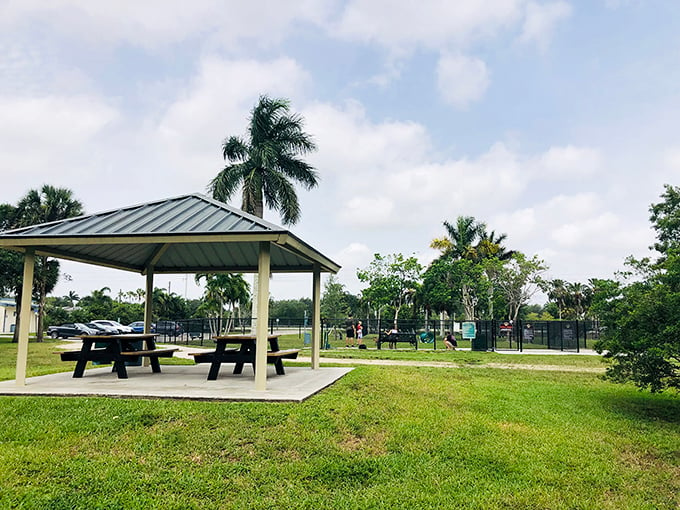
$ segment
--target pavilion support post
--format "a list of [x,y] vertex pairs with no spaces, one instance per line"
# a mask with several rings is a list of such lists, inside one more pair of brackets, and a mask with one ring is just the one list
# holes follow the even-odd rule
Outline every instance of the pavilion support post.
[[[152,266],[147,267],[146,278],[145,303],[144,312],[144,333],[151,333],[151,329],[153,314],[153,299],[154,277],[154,267]],[[142,357],[142,365],[146,367],[150,365],[150,358],[146,357]]]
[[21,307],[21,311],[18,342],[18,348],[16,370],[16,386],[25,386],[27,366],[27,359],[29,335],[32,309],[31,308],[35,259],[35,254],[33,249],[27,249],[24,258],[24,266],[22,286]]
[[146,287],[145,296],[144,319],[144,333],[151,333],[151,330],[153,307],[154,267],[148,267],[146,274]]
[[320,302],[321,286],[320,282],[321,278],[319,264],[314,264],[313,272],[312,299],[312,344],[311,369],[319,369],[320,365],[321,328],[320,307]]
[[257,302],[256,343],[255,370],[255,389],[261,391],[266,390],[267,374],[268,323],[269,321],[269,293],[270,257],[270,242],[259,242]]

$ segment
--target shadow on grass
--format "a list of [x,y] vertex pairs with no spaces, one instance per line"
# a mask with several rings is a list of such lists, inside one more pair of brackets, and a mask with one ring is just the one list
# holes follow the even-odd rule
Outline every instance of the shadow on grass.
[[603,398],[603,407],[608,408],[616,414],[624,418],[632,420],[650,422],[663,422],[671,424],[680,424],[680,395],[667,393],[665,394],[651,394],[640,390],[637,394],[609,394]]

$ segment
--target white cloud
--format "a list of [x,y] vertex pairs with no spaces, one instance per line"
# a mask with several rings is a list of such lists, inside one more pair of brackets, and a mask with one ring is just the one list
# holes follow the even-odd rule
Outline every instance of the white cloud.
[[452,45],[458,47],[463,46],[474,40],[494,35],[498,30],[517,22],[521,15],[522,0],[490,0],[483,2],[449,2],[438,0],[423,0],[419,2],[395,2],[388,0],[374,0],[368,1],[352,0],[346,5],[334,30],[340,37],[374,43],[395,49],[422,46],[435,49]]
[[546,152],[530,160],[527,166],[536,178],[551,180],[569,180],[594,175],[600,172],[602,168],[602,157],[598,149],[587,147],[579,147],[571,145],[550,147]]
[[80,176],[91,171],[96,162],[94,145],[98,143],[101,135],[119,119],[119,113],[100,98],[83,96],[58,96],[30,97],[0,96],[0,118],[4,119],[0,125],[0,151],[3,155],[3,196],[16,197],[25,192],[28,187],[37,187],[44,183],[71,185],[77,182]]
[[155,141],[157,154],[162,155],[166,165],[184,173],[191,169],[183,178],[189,190],[204,190],[210,180],[224,163],[221,157],[221,142],[229,135],[246,135],[249,112],[261,94],[267,94],[273,97],[288,97],[294,103],[306,86],[308,75],[294,60],[285,58],[263,62],[251,60],[227,60],[215,57],[206,57],[201,62],[197,74],[183,91],[179,92],[176,100],[167,106],[159,122],[151,127]]
[[189,3],[183,0],[121,0],[114,2],[103,2],[87,0],[58,0],[47,2],[40,0],[23,0],[19,2],[5,2],[0,8],[0,26],[10,28],[46,20],[53,29],[67,36],[86,40],[92,43],[123,43],[155,49],[171,44],[186,42],[198,37],[206,37],[215,44],[231,47],[245,39],[258,46],[266,46],[280,41],[291,29],[295,22],[322,23],[330,14],[333,3],[303,0],[292,3],[273,0],[255,0],[247,2],[223,2],[219,0],[198,0]]
[[437,68],[437,80],[439,92],[445,101],[457,108],[466,108],[470,103],[480,100],[483,96],[490,83],[489,72],[486,65],[482,60],[462,55],[445,55],[440,58]]
[[520,37],[520,42],[536,44],[540,48],[544,50],[548,44],[557,24],[570,16],[572,9],[570,5],[563,1],[541,4],[530,2],[526,5],[526,12]]

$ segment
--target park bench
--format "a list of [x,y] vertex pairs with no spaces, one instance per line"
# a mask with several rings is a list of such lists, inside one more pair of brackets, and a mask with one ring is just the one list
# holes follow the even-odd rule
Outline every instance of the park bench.
[[407,342],[416,347],[416,351],[418,348],[418,337],[414,331],[399,331],[394,333],[381,332],[377,340],[377,348],[381,350],[381,343],[388,343],[390,348],[395,348],[397,342]]

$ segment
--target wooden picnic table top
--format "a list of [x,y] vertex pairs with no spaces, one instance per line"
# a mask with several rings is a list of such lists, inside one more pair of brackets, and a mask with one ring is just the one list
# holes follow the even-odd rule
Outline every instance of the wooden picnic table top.
[[140,340],[144,340],[157,337],[159,335],[155,333],[128,333],[126,334],[119,334],[111,335],[113,334],[99,335],[79,335],[78,338],[90,340],[88,339],[101,339],[105,340],[109,339],[113,339]]
[[[246,341],[251,340],[255,340],[257,339],[256,335],[223,335],[221,336],[214,336],[213,339],[216,340],[224,340],[228,341],[231,340],[235,342]],[[277,339],[280,335],[268,335],[267,339],[269,340],[273,339]]]

